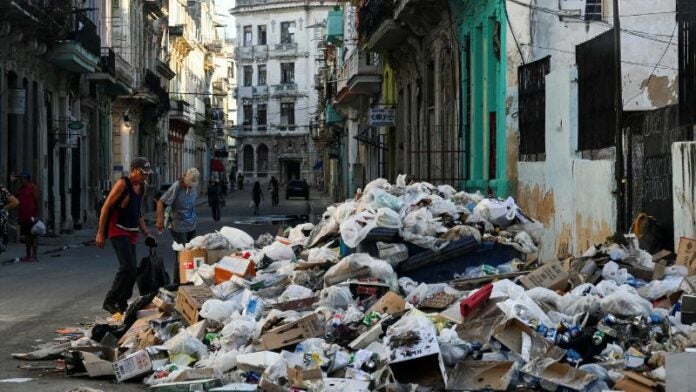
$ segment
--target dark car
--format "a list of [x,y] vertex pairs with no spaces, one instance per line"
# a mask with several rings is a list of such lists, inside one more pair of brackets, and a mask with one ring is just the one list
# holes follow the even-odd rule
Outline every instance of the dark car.
[[286,188],[286,200],[292,197],[304,197],[307,201],[309,198],[309,186],[306,181],[302,180],[291,180],[288,184]]

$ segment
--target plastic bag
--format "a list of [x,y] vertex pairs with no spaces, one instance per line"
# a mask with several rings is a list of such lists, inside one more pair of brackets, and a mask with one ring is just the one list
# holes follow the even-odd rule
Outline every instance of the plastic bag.
[[402,292],[406,294],[407,295],[409,294],[419,286],[417,282],[416,282],[412,279],[408,277],[402,277],[398,279],[399,288],[400,287],[402,291]]
[[45,223],[41,220],[37,220],[32,226],[30,230],[30,234],[37,236],[42,236],[46,234],[46,227]]
[[470,354],[470,349],[466,344],[466,342],[460,339],[454,327],[450,328],[446,328],[440,331],[440,334],[437,339],[439,345],[443,360],[446,366],[453,366],[460,361],[464,360]]
[[377,242],[377,246],[378,254],[379,258],[388,262],[391,266],[395,268],[403,261],[407,259],[409,254],[407,246],[404,244]]
[[227,351],[221,348],[220,350],[212,352],[207,359],[200,361],[195,364],[195,368],[213,368],[215,373],[216,377],[222,377],[223,374],[229,372],[237,367],[237,357],[240,353],[235,350]]
[[302,286],[291,284],[285,290],[278,298],[278,302],[284,302],[302,299],[308,298],[313,296],[313,291],[310,289]]
[[375,220],[376,226],[381,227],[391,228],[398,229],[402,227],[402,223],[401,218],[398,213],[391,209],[387,208],[380,208],[377,212],[375,216]]
[[631,316],[642,315],[649,316],[652,310],[652,304],[633,291],[629,290],[630,286],[622,285],[614,292],[600,300],[600,307],[602,312],[622,316]]
[[305,231],[310,232],[314,229],[314,225],[311,223],[301,224],[296,226],[290,230],[288,236],[288,240],[294,244],[304,245],[307,241],[307,237],[304,233]]
[[390,185],[389,181],[383,178],[379,178],[370,182],[364,187],[363,191],[363,195],[366,195],[375,191],[376,190],[387,190],[391,188],[391,183]]
[[345,286],[333,286],[322,290],[320,296],[320,306],[323,306],[333,310],[346,309],[351,305],[355,303],[349,288]]
[[288,260],[292,260],[296,257],[291,247],[277,241],[262,249],[262,253],[267,257],[274,261]]
[[327,248],[321,247],[316,248],[310,248],[307,259],[311,263],[317,263],[328,262],[335,263],[339,260],[339,256],[333,251]]
[[255,243],[256,247],[261,248],[263,248],[267,246],[272,244],[275,240],[274,236],[268,233],[264,233],[259,236]]
[[531,236],[526,232],[522,231],[517,234],[514,238],[514,242],[510,245],[520,252],[526,254],[537,253],[538,249],[533,240]]
[[354,248],[367,237],[370,231],[376,227],[375,215],[368,211],[364,211],[344,221],[340,226],[341,237],[344,243],[350,248]]
[[185,245],[185,249],[189,250],[196,249],[205,249],[205,245],[206,237],[204,236],[197,236],[192,239]]
[[370,203],[375,209],[384,208],[388,208],[392,210],[397,212],[401,209],[403,205],[403,201],[396,197],[381,189],[375,189],[372,193],[374,200]]
[[644,298],[652,301],[668,294],[678,291],[683,279],[684,278],[680,276],[671,275],[666,277],[662,280],[653,280],[646,285],[638,289],[639,294]]
[[249,250],[254,248],[254,239],[245,232],[235,228],[225,226],[220,230],[220,234],[224,236],[227,240],[230,246],[230,249],[243,250]]
[[505,200],[489,198],[484,199],[474,208],[473,213],[494,224],[505,228],[510,225],[515,218],[518,210],[517,205],[512,197],[509,197]]
[[201,317],[221,323],[225,322],[233,313],[242,309],[241,305],[232,301],[223,301],[216,299],[209,299],[203,304],[199,313]]
[[496,305],[509,317],[516,317],[523,321],[528,322],[533,320],[537,320],[545,325],[553,325],[551,321],[542,309],[529,297],[524,294],[516,298],[511,298]]
[[390,286],[391,291],[398,291],[398,277],[390,265],[385,261],[373,258],[366,254],[357,253],[346,257],[328,270],[324,276],[325,284],[327,287],[342,282],[339,278],[348,272],[357,271],[364,271],[357,274],[362,277],[366,275],[370,277],[380,279]]
[[502,298],[500,297],[515,298],[520,296],[525,293],[525,289],[518,285],[508,279],[493,282],[493,289],[490,298]]
[[335,208],[335,212],[333,216],[334,220],[340,225],[341,224],[350,217],[355,214],[357,207],[355,201],[348,201],[342,204],[341,204]]
[[226,238],[218,232],[209,233],[205,236],[205,240],[204,247],[207,249],[212,250],[227,249],[229,248],[229,244]]
[[182,331],[171,339],[165,344],[170,357],[180,354],[184,354],[194,358],[195,360],[200,360],[208,357],[208,347],[195,337],[189,334],[185,331]]
[[[434,325],[424,314],[419,311],[411,311],[402,317],[402,318],[387,329],[386,334],[387,338],[395,337],[416,331],[420,333],[436,335],[436,329]],[[385,345],[389,346],[389,342],[385,341]]]
[[224,327],[220,333],[222,337],[221,342],[227,347],[231,349],[238,349],[246,345],[255,337],[256,323],[255,321],[239,316]]
[[433,216],[438,217],[436,216],[447,215],[451,217],[455,220],[459,218],[459,210],[455,204],[451,200],[447,200],[439,198],[436,198],[428,207]]
[[448,185],[441,185],[437,187],[438,192],[443,195],[441,196],[446,199],[450,199],[454,197],[454,196],[457,192],[452,186]]
[[449,241],[453,241],[458,240],[465,237],[472,237],[479,243],[481,243],[481,235],[480,231],[476,228],[468,225],[459,225],[451,228],[443,235],[439,238]]
[[396,182],[396,186],[402,188],[406,187],[406,174],[399,174],[397,177]]
[[615,281],[619,285],[624,284],[628,278],[628,273],[626,268],[620,268],[618,264],[610,260],[604,267],[602,271],[602,275],[603,279],[607,280],[611,280]]

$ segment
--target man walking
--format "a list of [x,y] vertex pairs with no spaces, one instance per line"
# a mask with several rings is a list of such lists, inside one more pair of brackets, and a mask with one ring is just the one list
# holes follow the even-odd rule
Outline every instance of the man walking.
[[220,181],[216,178],[212,180],[212,181],[208,189],[208,203],[212,210],[212,214],[214,221],[218,222],[220,219],[221,211],[220,213],[221,201],[224,196],[221,187]]
[[137,157],[132,161],[129,175],[121,178],[116,182],[103,205],[100,214],[99,223],[95,241],[97,247],[103,248],[107,235],[111,242],[119,262],[119,268],[116,274],[111,288],[107,294],[103,304],[103,309],[111,313],[123,313],[127,308],[127,301],[131,297],[137,274],[136,245],[139,231],[143,233],[149,246],[154,246],[156,240],[150,234],[142,215],[141,210],[146,178],[152,173],[149,161],[143,157]]
[[37,185],[31,181],[31,175],[25,170],[20,175],[20,186],[17,194],[17,198],[19,202],[19,206],[17,219],[20,229],[20,235],[24,236],[26,255],[20,261],[25,262],[38,261],[38,236],[32,233],[32,228],[39,218],[38,216],[39,196],[39,190]]
[[[170,207],[171,213],[171,233],[174,241],[183,245],[187,244],[196,234],[197,215],[195,210],[198,193],[198,183],[200,176],[199,171],[195,168],[189,168],[183,178],[173,184],[162,196],[157,203],[157,214],[156,227],[160,233],[165,229],[164,224],[164,216],[165,206]],[[179,271],[179,259],[175,260],[173,275],[176,283],[180,282]]]

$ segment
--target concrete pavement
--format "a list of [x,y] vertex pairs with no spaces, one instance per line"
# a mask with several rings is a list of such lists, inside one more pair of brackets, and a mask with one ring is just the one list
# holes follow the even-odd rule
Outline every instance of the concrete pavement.
[[[53,341],[57,336],[54,330],[64,327],[76,327],[81,323],[90,324],[98,317],[108,316],[101,308],[103,298],[110,285],[117,268],[117,262],[113,251],[109,244],[103,250],[90,245],[94,235],[94,229],[86,229],[55,239],[40,239],[40,263],[11,263],[0,266],[0,334],[5,338],[0,341],[0,381],[7,378],[28,377],[34,380],[22,384],[0,383],[0,391],[66,391],[74,387],[83,386],[108,391],[141,391],[146,389],[141,383],[116,384],[108,380],[68,377],[50,370],[30,370],[17,368],[23,365],[54,366],[53,361],[35,362],[20,361],[10,358],[11,353],[32,351],[32,346]],[[251,198],[250,188],[228,195],[227,204],[222,210],[222,222],[214,222],[207,204],[198,207],[199,218],[198,233],[203,234],[230,225],[246,231],[255,238],[266,232],[275,234],[280,226],[263,219],[256,220],[249,205]],[[309,215],[311,202],[317,205],[327,202],[313,192],[309,203],[303,199],[281,200],[279,207],[271,207],[269,191],[264,190],[266,199],[261,205],[259,217],[271,215]],[[160,244],[159,253],[164,259],[170,275],[175,253],[171,250],[171,236],[166,232],[158,237]],[[6,260],[23,255],[24,244],[11,244],[7,252],[0,256],[0,260]],[[145,247],[138,245],[138,259],[146,255]]]

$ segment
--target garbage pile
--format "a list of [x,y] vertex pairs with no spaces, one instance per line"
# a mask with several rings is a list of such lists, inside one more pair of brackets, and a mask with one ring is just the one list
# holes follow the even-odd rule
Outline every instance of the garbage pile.
[[[425,390],[545,390],[600,391],[608,389],[649,391],[662,389],[669,382],[685,382],[696,341],[696,271],[691,270],[691,253],[680,251],[675,262],[668,251],[653,256],[641,250],[630,236],[621,243],[608,243],[591,248],[583,257],[540,264],[535,258],[543,226],[524,214],[511,199],[501,200],[425,183],[406,184],[403,176],[393,185],[382,179],[371,182],[356,198],[328,208],[317,225],[305,224],[287,230],[283,236],[262,235],[257,241],[242,231],[228,227],[174,247],[179,253],[181,285],[162,288],[133,302],[122,320],[99,323],[63,343],[14,357],[25,359],[62,358],[66,374],[114,378],[118,381],[141,380],[153,391],[368,391]],[[696,240],[688,250],[696,253]]]

